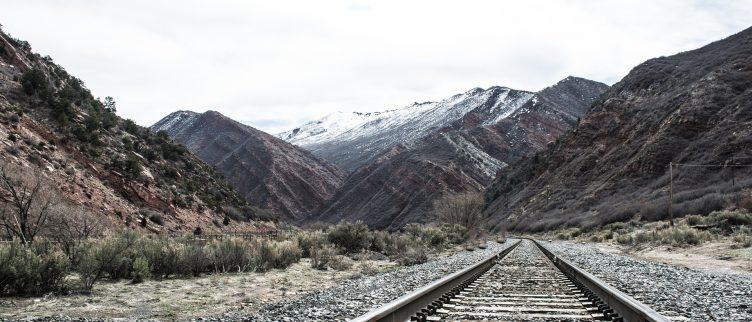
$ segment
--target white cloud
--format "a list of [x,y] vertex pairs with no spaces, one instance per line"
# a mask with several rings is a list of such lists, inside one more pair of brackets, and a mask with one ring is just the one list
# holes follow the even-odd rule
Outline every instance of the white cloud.
[[752,1],[486,1],[146,1],[1,1],[0,21],[8,33],[29,41],[38,53],[48,55],[86,83],[97,96],[113,95],[119,103],[119,114],[147,126],[175,109],[214,109],[240,120],[248,121],[272,133],[337,110],[373,111],[403,106],[415,101],[438,100],[471,88],[498,85],[535,91],[571,74],[613,84],[633,67],[648,58],[689,50],[747,28],[752,14]]

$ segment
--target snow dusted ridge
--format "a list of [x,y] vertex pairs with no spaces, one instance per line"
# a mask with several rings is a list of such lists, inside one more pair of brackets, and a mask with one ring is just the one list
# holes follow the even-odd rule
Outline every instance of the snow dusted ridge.
[[339,112],[328,115],[319,120],[309,122],[295,129],[278,134],[277,137],[310,150],[314,153],[333,162],[346,170],[353,170],[398,144],[408,144],[450,125],[471,112],[477,113],[483,117],[482,124],[493,124],[511,115],[532,97],[533,93],[515,90],[504,87],[492,87],[487,89],[476,88],[439,102],[416,103],[402,108],[380,112],[367,113],[349,112]]
[[201,114],[192,111],[182,110],[171,113],[150,127],[155,132],[161,131],[165,131],[171,136],[183,132],[187,128],[191,126],[194,122]]

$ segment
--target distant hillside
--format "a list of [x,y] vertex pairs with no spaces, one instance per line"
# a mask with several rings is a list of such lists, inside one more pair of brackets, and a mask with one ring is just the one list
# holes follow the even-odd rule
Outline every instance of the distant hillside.
[[409,144],[436,132],[454,122],[463,118],[471,111],[480,110],[486,115],[483,121],[486,125],[495,123],[512,113],[531,98],[532,93],[501,87],[492,87],[487,89],[476,88],[464,93],[455,95],[440,102],[431,102],[417,103],[401,108],[382,112],[366,113],[336,113],[325,117],[320,120],[310,122],[292,130],[276,135],[280,138],[311,151],[315,154],[339,166],[346,171],[352,171],[375,160],[378,156],[400,144]]
[[[482,191],[493,179],[499,170],[522,157],[541,150],[575,125],[592,101],[607,89],[607,85],[580,78],[570,77],[535,94],[498,87],[487,90],[476,90],[466,93],[463,100],[467,104],[472,104],[471,109],[466,106],[462,116],[445,124],[434,132],[418,141],[399,144],[372,162],[363,166],[350,175],[343,186],[317,219],[329,221],[348,220],[363,220],[373,227],[397,229],[410,222],[421,222],[430,221],[432,204],[437,199],[448,194],[477,191]],[[512,105],[499,103],[508,100],[514,96]],[[507,106],[502,113],[499,107],[503,105]],[[467,99],[468,94],[472,93],[473,99]]]
[[723,207],[734,206],[739,199],[735,194],[752,185],[751,168],[732,165],[752,163],[752,29],[748,29],[728,38],[688,52],[649,60],[635,68],[596,102],[574,131],[564,137],[545,151],[505,169],[487,192],[487,211],[496,227],[523,230],[542,230],[568,225],[588,226],[640,216],[644,219],[667,218],[668,206],[669,162],[684,164],[674,168],[674,209],[677,215],[694,213],[701,214]]
[[[57,189],[65,201],[89,208],[96,213],[107,217],[113,225],[135,227],[146,225],[145,229],[161,232],[188,231],[200,226],[208,230],[221,228],[225,214],[232,214],[235,220],[258,219],[266,215],[249,206],[218,174],[183,147],[172,143],[167,136],[157,134],[115,114],[115,101],[95,99],[82,81],[70,75],[61,67],[53,63],[51,57],[42,57],[32,52],[29,44],[0,32],[0,146],[3,152],[1,162],[27,172],[41,171],[45,183]],[[0,190],[0,203],[4,198],[5,192]],[[143,221],[147,216],[153,220]]]
[[201,114],[187,111],[173,112],[152,126],[152,131],[164,131],[174,140],[184,145],[206,162],[225,175],[230,183],[251,203],[284,215],[289,219],[310,216],[313,210],[322,206],[342,184],[344,174],[340,169],[306,151],[275,137],[226,117],[217,112],[209,111]]

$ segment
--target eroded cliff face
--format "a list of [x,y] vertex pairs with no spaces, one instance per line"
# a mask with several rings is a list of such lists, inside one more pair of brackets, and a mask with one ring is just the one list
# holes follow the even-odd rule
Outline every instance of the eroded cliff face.
[[[492,92],[481,95],[485,100],[476,100],[475,105],[462,116],[418,140],[398,145],[381,155],[372,162],[358,169],[347,178],[344,185],[315,219],[330,221],[349,220],[363,220],[373,227],[397,229],[411,222],[424,222],[433,220],[431,213],[432,204],[437,199],[448,194],[482,191],[493,179],[499,170],[523,157],[541,150],[575,125],[588,107],[609,86],[580,78],[570,77],[533,95],[498,87],[487,90]],[[525,101],[511,111],[499,113],[499,100],[510,100],[509,95],[525,97]]]
[[230,184],[237,189],[248,202],[284,215],[289,220],[305,218],[327,201],[342,184],[345,173],[335,166],[309,152],[268,134],[233,120],[213,111],[202,113],[181,111],[170,114],[151,127],[153,131],[164,131],[174,140],[182,144],[225,176]]
[[[704,211],[706,207],[714,207],[716,195],[738,190],[744,183],[731,187],[731,167],[723,167],[739,160],[750,160],[752,148],[752,30],[748,30],[698,49],[671,56],[652,59],[636,67],[597,101],[573,132],[546,151],[504,170],[487,192],[488,213],[498,227],[525,230],[546,229],[563,225],[593,225],[640,216],[647,219],[665,218],[667,211],[666,189],[669,163],[722,165],[714,167],[680,167],[675,169],[674,192],[680,196],[674,203],[678,211],[695,203],[703,207],[695,211]],[[749,178],[749,168],[735,169],[737,178]]]

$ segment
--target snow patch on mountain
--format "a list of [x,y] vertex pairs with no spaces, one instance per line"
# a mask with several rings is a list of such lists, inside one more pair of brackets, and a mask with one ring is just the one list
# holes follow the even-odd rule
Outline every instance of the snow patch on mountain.
[[490,177],[494,177],[499,170],[508,164],[493,157],[454,131],[449,133],[442,133],[443,138],[454,147],[456,155],[468,159],[473,166],[486,176]]
[[200,114],[192,111],[183,110],[177,111],[170,114],[156,123],[150,127],[154,132],[162,131],[166,131],[171,136],[177,133],[181,133],[184,129],[190,127],[200,115]]
[[534,94],[526,92],[518,92],[520,95],[509,95],[511,90],[507,89],[503,95],[498,100],[491,110],[496,116],[496,117],[490,119],[483,124],[488,125],[495,124],[511,115],[532,98],[534,98]]
[[352,113],[339,112],[328,115],[318,120],[309,122],[295,129],[277,134],[277,137],[310,150],[314,153],[331,161],[348,170],[356,168],[397,144],[407,144],[424,137],[460,119],[468,113],[480,107],[484,107],[485,113],[483,124],[492,124],[511,115],[534,95],[533,93],[515,90],[504,87],[492,87],[487,89],[475,88],[439,102],[415,103],[401,108],[380,112],[366,113],[350,112]]

